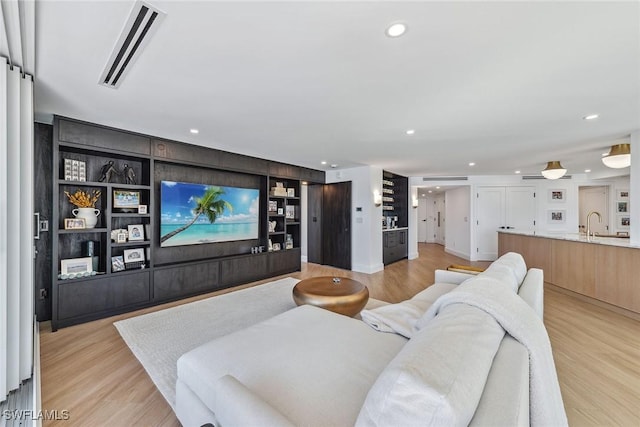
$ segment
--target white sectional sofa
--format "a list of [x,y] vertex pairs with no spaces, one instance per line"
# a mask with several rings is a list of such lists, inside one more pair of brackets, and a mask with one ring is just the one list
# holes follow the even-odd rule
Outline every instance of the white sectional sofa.
[[[224,427],[231,426],[474,425],[513,426],[542,424],[567,425],[550,349],[542,321],[543,309],[543,272],[537,269],[527,270],[521,256],[511,253],[502,257],[477,276],[438,270],[435,283],[410,300],[362,312],[362,320],[350,318],[311,306],[300,306],[265,321],[207,343],[185,354],[179,359],[176,392],[176,413],[183,426],[198,426],[208,423]],[[481,303],[467,303],[465,297],[481,293]],[[506,332],[502,324],[509,324],[518,340]],[[532,334],[542,344],[528,338],[528,328],[538,331]],[[541,397],[540,381],[548,383]],[[531,365],[530,358],[547,363]],[[504,300],[505,309],[492,302]]]

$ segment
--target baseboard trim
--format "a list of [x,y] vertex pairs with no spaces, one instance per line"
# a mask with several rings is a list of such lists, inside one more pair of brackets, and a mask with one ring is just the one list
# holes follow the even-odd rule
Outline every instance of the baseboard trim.
[[384,264],[380,263],[380,264],[369,265],[355,264],[352,265],[352,271],[361,272],[361,273],[372,274],[384,270]]
[[307,255],[302,255],[301,257],[301,261],[302,263],[306,263],[308,262],[308,258]]
[[408,258],[409,260],[413,260],[419,258],[419,254],[418,252],[408,253]]
[[608,303],[564,288],[558,286],[548,282],[545,282],[544,285],[550,289],[566,295],[574,297],[579,300],[614,312],[622,315],[629,318],[640,321],[640,314]]
[[456,250],[445,247],[444,250],[444,251],[448,253],[464,259],[466,260],[470,260],[470,256],[469,254],[457,251]]

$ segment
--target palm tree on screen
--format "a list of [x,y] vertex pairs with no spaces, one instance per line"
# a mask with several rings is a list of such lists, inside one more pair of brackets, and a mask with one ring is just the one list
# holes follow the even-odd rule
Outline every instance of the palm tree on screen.
[[189,223],[161,237],[161,243],[192,226],[198,219],[201,215],[205,215],[211,224],[215,222],[218,216],[222,214],[225,208],[232,212],[233,208],[231,204],[220,197],[224,194],[224,190],[216,186],[209,186],[206,190],[202,197],[194,197],[197,206],[193,209],[194,217]]

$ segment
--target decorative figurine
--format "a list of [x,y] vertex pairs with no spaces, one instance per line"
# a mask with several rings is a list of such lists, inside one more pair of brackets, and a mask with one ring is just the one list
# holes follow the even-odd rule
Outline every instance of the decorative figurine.
[[134,168],[128,166],[128,164],[124,164],[122,174],[124,177],[126,185],[127,184],[136,184]]
[[107,164],[103,165],[100,171],[100,177],[97,181],[102,182],[104,181],[108,183],[112,180],[114,174],[119,175],[121,174],[116,170],[116,169],[113,161],[109,161]]

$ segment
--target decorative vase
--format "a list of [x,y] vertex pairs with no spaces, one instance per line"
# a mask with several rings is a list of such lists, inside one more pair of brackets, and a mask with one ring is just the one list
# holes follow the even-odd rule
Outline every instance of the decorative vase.
[[77,218],[81,218],[85,219],[85,228],[93,228],[96,226],[100,212],[98,209],[90,208],[78,208],[72,210],[72,214]]

